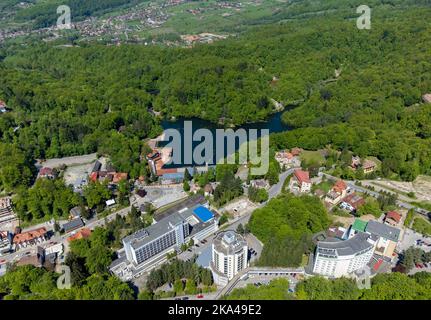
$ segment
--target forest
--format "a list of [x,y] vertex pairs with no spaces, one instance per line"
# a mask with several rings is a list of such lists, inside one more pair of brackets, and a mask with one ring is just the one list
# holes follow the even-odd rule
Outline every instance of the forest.
[[294,299],[301,300],[429,300],[431,296],[430,283],[431,285],[431,274],[426,272],[421,272],[411,276],[396,272],[388,274],[380,274],[371,279],[371,289],[359,289],[356,283],[351,279],[341,278],[330,280],[320,277],[313,277],[302,281],[297,284],[295,293],[288,293],[289,283],[286,279],[276,279],[272,281],[267,285],[256,287],[252,285],[240,289],[236,289],[228,296],[224,299],[235,300],[290,300]]
[[264,266],[282,267],[280,266],[296,267],[301,266],[303,255],[312,252],[313,248],[313,244],[311,240],[312,235],[329,227],[329,220],[327,212],[323,205],[318,198],[307,196],[295,197],[289,194],[283,194],[271,200],[265,207],[255,210],[252,215],[248,224],[248,228],[264,245],[262,255],[257,264]]

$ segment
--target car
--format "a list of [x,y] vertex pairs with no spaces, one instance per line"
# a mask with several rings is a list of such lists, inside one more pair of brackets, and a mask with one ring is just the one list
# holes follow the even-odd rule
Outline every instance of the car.
[[176,298],[173,300],[181,300],[181,298]]
[[196,296],[198,297],[196,298],[201,299],[205,297],[201,294],[200,294]]
[[421,269],[423,268],[423,265],[419,264],[416,266]]
[[1,261],[0,259],[0,264],[5,263],[7,261],[3,259]]
[[192,250],[190,249],[186,250],[189,252],[192,252]]
[[182,300],[189,300],[189,297],[183,297]]
[[200,247],[199,244],[196,244],[196,247]]

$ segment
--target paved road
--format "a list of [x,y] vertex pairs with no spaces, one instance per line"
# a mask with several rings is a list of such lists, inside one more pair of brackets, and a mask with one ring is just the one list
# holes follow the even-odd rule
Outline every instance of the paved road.
[[275,197],[279,194],[281,193],[284,183],[288,176],[289,176],[293,173],[295,169],[300,169],[298,168],[293,168],[289,169],[279,175],[279,182],[271,187],[268,191],[269,199],[271,199]]

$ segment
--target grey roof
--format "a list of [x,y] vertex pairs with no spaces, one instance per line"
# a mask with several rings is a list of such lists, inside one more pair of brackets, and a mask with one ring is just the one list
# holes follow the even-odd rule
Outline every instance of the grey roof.
[[317,251],[321,254],[333,255],[340,256],[344,256],[355,255],[360,253],[373,247],[371,243],[367,241],[370,235],[362,232],[360,232],[353,237],[347,240],[341,240],[334,238],[329,238],[324,241],[319,241],[317,247]]
[[83,227],[84,225],[83,220],[82,222],[81,218],[77,218],[68,222],[63,225],[63,228],[65,232],[71,231],[78,228]]
[[230,230],[228,231],[221,232],[217,234],[213,241],[213,244],[216,251],[222,252],[226,255],[233,254],[243,249],[244,246],[247,246],[247,243],[241,235],[233,231]]
[[75,207],[70,210],[70,214],[75,217],[80,217],[82,213],[82,211],[81,207],[77,206]]
[[95,163],[93,166],[92,172],[96,172],[100,171],[102,165],[101,162],[100,163],[97,159]]
[[399,238],[400,234],[400,230],[398,229],[385,224],[381,223],[372,220],[370,221],[369,221],[366,227],[365,231],[372,234],[377,235],[383,238],[388,239],[392,241],[397,242]]

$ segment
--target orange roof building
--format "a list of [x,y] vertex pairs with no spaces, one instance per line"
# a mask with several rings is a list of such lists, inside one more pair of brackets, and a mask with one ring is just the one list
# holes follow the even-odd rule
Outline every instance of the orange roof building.
[[84,228],[80,230],[73,235],[68,238],[67,239],[68,242],[70,242],[74,240],[84,239],[89,238],[91,234],[91,230],[88,228]]
[[342,194],[346,189],[347,191],[347,184],[342,180],[338,180],[334,185],[332,189],[336,192]]
[[116,184],[117,183],[118,183],[123,180],[127,180],[128,176],[128,174],[126,173],[114,173],[113,176],[112,182]]
[[19,244],[36,240],[39,238],[45,238],[47,231],[45,227],[42,227],[37,229],[21,233],[14,236],[13,241],[14,244]]

